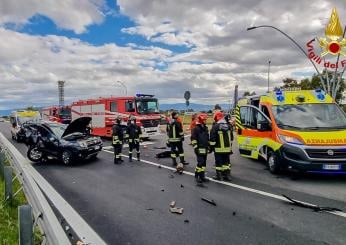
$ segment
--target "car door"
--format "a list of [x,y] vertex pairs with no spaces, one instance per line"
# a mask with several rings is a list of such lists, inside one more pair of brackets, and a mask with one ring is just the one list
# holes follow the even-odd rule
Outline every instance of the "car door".
[[57,138],[52,132],[52,131],[48,129],[45,127],[41,127],[40,130],[41,139],[44,146],[44,151],[51,155],[56,156],[58,155],[59,149],[59,142]]
[[258,159],[259,155],[264,155],[263,148],[269,142],[272,137],[273,133],[271,127],[271,120],[261,111],[256,107],[251,105],[239,106],[239,112],[237,115],[237,137],[239,149],[240,154],[245,157],[256,159]]

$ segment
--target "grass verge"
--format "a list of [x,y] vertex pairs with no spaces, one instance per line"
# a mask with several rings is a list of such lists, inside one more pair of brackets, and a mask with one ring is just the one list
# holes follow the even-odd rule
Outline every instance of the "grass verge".
[[[4,180],[1,175],[0,180],[0,239],[0,245],[7,245],[18,244],[18,239],[19,235],[18,230],[18,208],[19,206],[27,204],[27,201],[24,194],[22,190],[13,198],[12,203],[4,202],[4,191],[5,187],[4,184]],[[42,240],[42,236],[40,230],[35,226],[34,238],[35,244],[41,244]],[[13,183],[13,193],[20,189],[21,186],[17,179]]]

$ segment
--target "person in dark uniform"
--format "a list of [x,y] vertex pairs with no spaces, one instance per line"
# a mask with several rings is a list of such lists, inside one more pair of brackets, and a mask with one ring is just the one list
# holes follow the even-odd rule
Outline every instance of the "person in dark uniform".
[[197,183],[200,184],[209,180],[205,178],[205,173],[207,157],[209,149],[209,135],[208,128],[206,125],[206,123],[208,115],[204,113],[198,115],[196,121],[196,125],[192,131],[191,138],[191,143],[194,148],[197,160],[197,165],[195,169],[195,178]]
[[137,157],[137,161],[140,161],[140,145],[142,134],[141,128],[136,124],[136,118],[133,116],[131,116],[127,127],[126,134],[126,138],[128,139],[129,147],[129,161],[132,162],[132,153],[133,149],[136,149]]
[[215,112],[214,119],[215,122],[211,130],[210,135],[210,144],[214,152],[216,169],[216,174],[213,178],[217,180],[221,180],[221,178],[226,181],[230,181],[230,168],[231,170],[230,156],[232,153],[232,148],[231,129],[229,124],[225,121],[223,112]]
[[121,159],[122,149],[123,144],[124,136],[123,130],[121,124],[122,120],[121,117],[118,116],[115,121],[115,123],[112,128],[112,143],[114,150],[114,164],[119,164],[124,161]]
[[172,112],[170,121],[167,125],[167,128],[168,142],[171,149],[171,153],[172,163],[173,166],[177,166],[177,162],[176,159],[179,155],[181,165],[182,164],[185,165],[188,163],[185,162],[183,145],[184,137],[183,127],[181,121],[178,116],[177,112]]

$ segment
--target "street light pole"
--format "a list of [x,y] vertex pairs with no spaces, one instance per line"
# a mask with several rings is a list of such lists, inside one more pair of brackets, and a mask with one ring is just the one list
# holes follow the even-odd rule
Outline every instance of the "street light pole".
[[269,84],[270,86],[270,66],[271,62],[269,59],[268,64],[268,92],[267,90],[268,94],[270,91],[269,86],[270,88]]
[[125,95],[127,95],[127,86],[122,82],[118,80],[117,83],[121,84],[125,90]]
[[325,92],[326,90],[325,85],[323,81],[323,78],[321,74],[314,63],[309,57],[305,50],[291,37],[287,34],[278,28],[270,25],[262,25],[258,26],[255,26],[247,28],[247,31],[253,30],[259,28],[271,28],[281,33],[282,34],[295,44],[301,51],[309,60],[314,67],[317,73],[320,78],[322,85],[324,89]]

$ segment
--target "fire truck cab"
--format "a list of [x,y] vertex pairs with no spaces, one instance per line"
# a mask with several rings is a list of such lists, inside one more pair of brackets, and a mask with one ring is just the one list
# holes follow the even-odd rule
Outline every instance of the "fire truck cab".
[[294,170],[303,172],[326,173],[346,173],[346,115],[330,96],[320,89],[315,90],[304,90],[288,91],[278,90],[265,95],[248,97],[238,101],[236,112],[236,123],[239,149],[241,156],[256,159],[260,157],[267,161],[269,170],[274,174],[284,169]]
[[108,98],[101,97],[97,99],[80,100],[72,103],[71,111],[72,113],[72,120],[84,116],[88,116],[92,117],[92,121],[91,125],[92,129],[92,134],[105,137],[111,137],[112,133],[112,126],[116,117],[121,116],[125,125],[132,114],[136,119],[136,123],[142,128],[142,134],[144,138],[159,134],[159,126],[161,117],[159,110],[158,100],[153,95],[141,94],[136,94],[136,96],[112,97],[106,97]]
[[57,122],[65,124],[69,124],[71,121],[71,107],[69,106],[65,106],[61,107],[57,106],[50,106],[52,107],[43,108],[41,111],[41,113],[43,120]]

